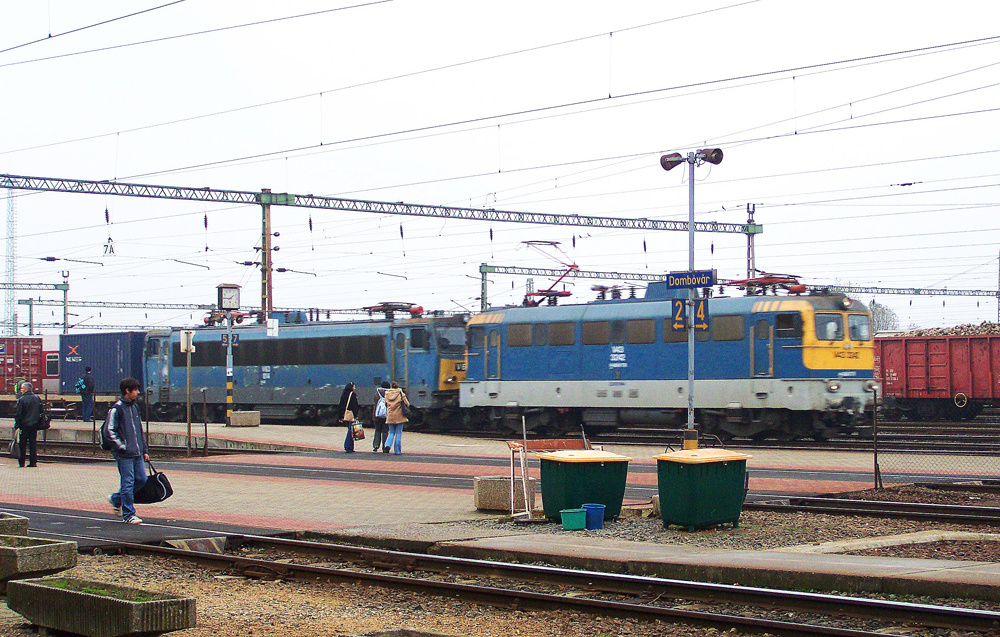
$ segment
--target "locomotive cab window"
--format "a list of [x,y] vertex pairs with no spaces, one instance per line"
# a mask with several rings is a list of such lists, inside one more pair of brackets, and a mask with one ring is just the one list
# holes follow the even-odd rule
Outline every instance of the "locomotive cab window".
[[430,342],[429,344],[428,331],[424,328],[416,328],[411,330],[410,335],[410,343],[411,349],[416,349],[425,350],[429,349]]
[[156,339],[151,339],[147,341],[147,355],[152,356],[158,356],[160,348],[160,341]]
[[868,315],[850,314],[848,317],[848,334],[851,341],[868,341],[872,340],[870,321]]
[[817,340],[835,341],[839,341],[843,340],[844,331],[842,315],[838,314],[824,313],[817,313],[815,317],[816,333]]
[[802,322],[800,314],[777,314],[775,322],[775,336],[778,338],[802,338]]
[[476,349],[483,348],[485,344],[484,340],[485,336],[485,328],[480,326],[473,326],[468,329],[467,344],[468,349]]
[[571,322],[557,322],[549,324],[549,345],[554,346],[571,346],[575,344],[575,324]]
[[507,345],[510,347],[526,347],[530,346],[532,341],[531,324],[512,324],[507,326]]

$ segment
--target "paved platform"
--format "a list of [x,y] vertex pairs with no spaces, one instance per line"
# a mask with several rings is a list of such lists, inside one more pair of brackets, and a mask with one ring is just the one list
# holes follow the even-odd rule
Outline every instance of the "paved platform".
[[[786,551],[722,551],[670,545],[623,541],[575,533],[538,534],[528,526],[513,531],[441,524],[492,517],[474,510],[470,479],[476,475],[507,475],[509,452],[505,442],[404,432],[402,456],[372,453],[370,440],[358,441],[356,454],[342,453],[345,429],[278,425],[241,428],[208,425],[209,445],[228,448],[277,450],[272,455],[240,454],[153,462],[169,475],[176,494],[164,503],[138,506],[139,513],[149,524],[140,536],[149,542],[187,529],[176,537],[239,532],[311,532],[382,546],[488,558],[517,556],[527,560],[605,570],[763,586],[790,586],[817,590],[872,591],[924,595],[964,595],[1000,602],[1000,564],[861,557]],[[0,459],[0,510],[44,512],[51,521],[64,512],[84,514],[94,528],[122,534],[134,532],[125,525],[115,523],[105,497],[118,486],[113,462],[44,462],[36,469],[18,468],[14,459]],[[749,465],[751,493],[830,493],[870,488],[871,456],[865,453],[753,450]],[[637,492],[655,493],[657,447],[618,445],[605,448],[630,457],[629,486]],[[55,421],[47,437],[90,440],[92,425],[77,421]],[[186,424],[152,423],[150,436],[183,448],[186,442]],[[199,422],[193,432],[205,431]]]

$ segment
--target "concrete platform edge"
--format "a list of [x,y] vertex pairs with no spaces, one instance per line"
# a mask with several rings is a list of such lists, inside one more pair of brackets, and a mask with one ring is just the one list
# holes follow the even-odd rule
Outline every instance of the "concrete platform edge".
[[[539,562],[560,567],[675,579],[804,591],[835,592],[845,594],[870,593],[947,598],[958,598],[1000,602],[1000,587],[991,584],[957,581],[953,579],[927,579],[919,573],[911,577],[886,575],[869,576],[852,573],[836,572],[823,568],[822,560],[818,560],[817,569],[811,572],[751,566],[727,566],[682,558],[671,561],[667,556],[654,560],[560,554],[537,549],[504,547],[503,550],[474,545],[477,541],[437,542],[428,551],[433,554],[476,559],[524,562]],[[950,562],[954,565],[974,566],[979,563]],[[948,569],[946,562],[938,567]],[[727,552],[711,551],[714,555]],[[731,552],[735,558],[741,552]],[[754,553],[758,557],[766,552]]]

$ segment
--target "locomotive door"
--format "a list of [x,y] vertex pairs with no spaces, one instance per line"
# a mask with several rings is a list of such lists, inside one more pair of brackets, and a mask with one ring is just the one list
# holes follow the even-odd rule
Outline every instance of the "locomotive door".
[[500,379],[500,338],[499,329],[492,328],[487,332],[486,343],[485,377],[488,379]]
[[155,403],[165,403],[169,401],[170,395],[170,366],[171,342],[165,339],[149,338],[146,344],[145,370],[147,386],[144,390],[147,394],[146,398]]
[[774,364],[773,355],[774,339],[773,328],[767,319],[763,318],[757,320],[751,330],[752,347],[752,376],[757,377],[774,377]]
[[393,378],[407,393],[410,400],[418,399],[417,406],[424,406],[425,400],[419,398],[428,398],[436,383],[437,373],[435,356],[431,350],[429,330],[425,326],[407,327],[393,328]]

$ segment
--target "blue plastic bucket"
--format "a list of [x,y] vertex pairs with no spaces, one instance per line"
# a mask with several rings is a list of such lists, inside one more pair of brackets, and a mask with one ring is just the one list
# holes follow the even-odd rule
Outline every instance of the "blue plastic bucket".
[[564,530],[583,530],[586,526],[587,515],[585,510],[581,508],[579,509],[564,509],[560,511],[562,524]]
[[603,524],[605,509],[605,504],[590,503],[592,504],[583,504],[582,507],[586,513],[586,529],[590,530],[594,530],[603,528]]

